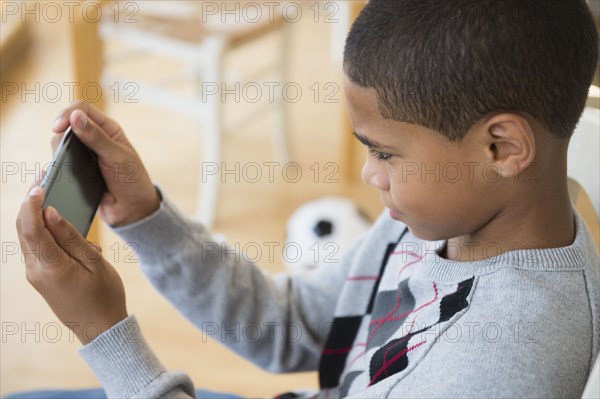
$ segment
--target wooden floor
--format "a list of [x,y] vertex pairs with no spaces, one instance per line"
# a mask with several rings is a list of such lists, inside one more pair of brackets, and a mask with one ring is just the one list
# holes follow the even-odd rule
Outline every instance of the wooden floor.
[[[30,56],[3,79],[32,91],[21,98],[21,94],[3,96],[0,112],[2,178],[1,187],[1,230],[2,254],[0,307],[2,324],[0,394],[38,388],[72,388],[97,386],[98,382],[77,353],[80,344],[60,325],[43,300],[26,281],[20,254],[16,251],[17,239],[14,222],[22,199],[34,178],[34,171],[50,161],[50,126],[57,112],[69,102],[69,82],[73,81],[67,23],[46,23],[42,21],[34,26],[35,41]],[[302,202],[329,194],[351,194],[372,217],[381,210],[376,193],[344,182],[342,170],[335,173],[336,183],[324,179],[333,170],[327,163],[340,164],[343,115],[343,100],[339,67],[331,61],[330,46],[331,25],[323,23],[316,24],[308,16],[294,25],[292,31],[292,56],[290,78],[303,88],[301,101],[290,105],[292,149],[303,174],[299,182],[289,183],[280,175],[284,164],[276,167],[273,183],[265,178],[256,183],[236,181],[233,175],[222,185],[215,231],[225,234],[231,243],[250,243],[284,242],[286,219]],[[130,253],[120,240],[106,228],[102,228],[102,245],[106,256],[115,264],[126,285],[128,311],[137,315],[147,340],[168,369],[186,371],[198,387],[232,392],[250,397],[267,396],[296,387],[317,387],[316,373],[273,375],[259,369],[204,335],[186,320],[152,288],[135,263],[130,262]],[[143,159],[153,179],[184,212],[192,214],[197,196],[201,144],[194,120],[160,111],[148,106],[111,101],[108,105],[108,113],[121,124]],[[274,161],[267,116],[257,118],[225,140],[225,161],[227,165]],[[271,273],[283,270],[281,259],[270,262],[264,256],[259,263],[264,270]],[[325,103],[322,98],[331,91],[323,88],[329,81],[340,91],[334,96],[339,103]],[[264,47],[257,47],[241,57],[261,57]],[[316,82],[320,85],[320,99],[316,102],[311,88]],[[57,85],[63,89],[59,99],[52,90]],[[315,167],[321,172],[315,180]]]

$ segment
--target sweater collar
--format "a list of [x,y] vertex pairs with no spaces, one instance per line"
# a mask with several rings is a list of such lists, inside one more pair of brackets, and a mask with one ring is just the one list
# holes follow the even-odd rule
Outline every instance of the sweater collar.
[[[492,273],[503,268],[514,268],[523,270],[542,271],[557,271],[580,270],[585,267],[585,254],[590,252],[591,238],[586,226],[576,210],[574,210],[575,229],[576,233],[574,242],[570,245],[565,247],[540,249],[518,249],[505,252],[489,258],[472,262],[464,262],[445,259],[439,254],[446,244],[447,240],[427,242],[423,256],[423,271],[430,279],[438,281],[461,281],[468,278]],[[492,252],[497,249],[491,246],[489,250]]]

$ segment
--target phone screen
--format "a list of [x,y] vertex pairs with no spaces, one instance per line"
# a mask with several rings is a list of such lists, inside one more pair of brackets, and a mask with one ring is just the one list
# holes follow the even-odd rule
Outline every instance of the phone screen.
[[82,235],[86,237],[102,197],[107,188],[99,168],[96,154],[79,140],[69,127],[65,133],[52,162],[43,179],[41,185],[45,192],[45,200],[42,207],[44,209],[48,206],[53,206],[60,214],[74,225]]

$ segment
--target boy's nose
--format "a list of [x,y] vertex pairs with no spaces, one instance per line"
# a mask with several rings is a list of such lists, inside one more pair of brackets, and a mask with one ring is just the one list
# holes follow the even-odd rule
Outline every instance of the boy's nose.
[[364,182],[369,185],[379,189],[383,191],[389,191],[389,179],[386,173],[381,164],[377,160],[373,160],[371,156],[367,156],[367,159],[364,164],[362,169],[361,176]]

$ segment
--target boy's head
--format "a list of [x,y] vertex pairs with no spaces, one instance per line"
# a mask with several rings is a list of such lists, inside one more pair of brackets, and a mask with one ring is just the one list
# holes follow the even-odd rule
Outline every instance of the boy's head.
[[487,113],[502,110],[522,111],[532,115],[557,137],[569,137],[576,125],[585,104],[589,87],[596,67],[598,42],[593,19],[584,0],[371,0],[354,24],[347,40],[343,67],[348,78],[358,86],[374,88],[378,92],[380,111],[385,118],[418,124],[439,132],[452,140],[460,140],[474,123]]
[[547,189],[543,177],[546,172],[559,173],[555,178],[564,184],[566,146],[583,110],[598,58],[598,36],[590,11],[583,0],[371,0],[355,22],[347,39],[344,58],[345,86],[351,119],[357,136],[370,148],[371,154],[363,170],[363,179],[381,190],[383,203],[394,211],[393,216],[406,222],[417,234],[429,239],[449,238],[475,231],[533,186],[525,187],[527,180]]

